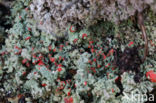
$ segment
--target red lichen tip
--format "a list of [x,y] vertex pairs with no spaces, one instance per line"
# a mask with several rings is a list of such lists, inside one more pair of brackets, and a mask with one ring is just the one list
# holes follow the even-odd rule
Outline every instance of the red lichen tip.
[[31,29],[32,28],[28,27],[28,31],[31,31]]
[[87,34],[85,33],[83,35],[82,33],[82,38],[83,40],[86,36],[87,38]]
[[156,72],[155,74],[153,70],[151,70],[146,73],[146,77],[150,79],[150,81],[156,83]]
[[71,92],[68,92],[67,95],[70,96],[71,94]]
[[22,62],[22,64],[25,64],[27,61],[27,59],[23,59]]
[[26,72],[21,73],[24,75],[26,75]]
[[41,59],[38,64],[40,66],[44,65],[43,61]]
[[75,43],[79,40],[77,38],[73,40],[73,43]]
[[84,83],[85,87],[87,85],[87,81],[85,81]]
[[94,49],[91,49],[92,54],[94,51]]
[[75,30],[73,29],[76,29],[71,26],[70,29],[69,27],[70,32],[75,32]]
[[96,58],[94,58],[93,61],[96,62]]
[[25,8],[26,11],[30,10],[27,8],[29,7]]
[[129,42],[128,46],[130,47],[130,46],[134,44],[134,42],[130,41],[132,42]]
[[58,64],[58,67],[62,67],[62,64]]
[[58,68],[57,71],[60,72],[62,71],[62,68]]
[[51,62],[54,62],[55,60],[54,56],[53,58],[52,56],[50,59]]
[[93,41],[89,41],[89,44],[93,44]]
[[112,93],[114,93],[114,89],[112,87]]
[[20,19],[23,17],[19,16],[19,20]]
[[64,103],[74,103],[73,100],[73,98],[71,97],[69,98],[64,98]]
[[53,52],[56,52],[56,48],[55,49],[54,47]]
[[32,37],[28,36],[30,37],[26,37],[25,40],[28,40]]
[[43,83],[42,86],[43,87],[47,86],[47,84],[45,83]]

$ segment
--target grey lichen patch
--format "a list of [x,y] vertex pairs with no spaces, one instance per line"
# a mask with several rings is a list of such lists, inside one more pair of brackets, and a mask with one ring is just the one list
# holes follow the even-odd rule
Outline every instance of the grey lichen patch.
[[38,28],[46,32],[54,35],[60,32],[64,32],[69,24],[76,25],[78,25],[82,27],[84,26],[88,27],[92,25],[97,23],[98,20],[107,20],[112,21],[117,23],[118,22],[122,20],[124,20],[135,14],[137,10],[138,11],[140,12],[142,11],[149,6],[151,7],[153,11],[156,11],[156,2],[153,0],[33,0],[32,4],[30,6],[32,13],[33,14],[35,19],[38,20],[37,27],[38,25]]

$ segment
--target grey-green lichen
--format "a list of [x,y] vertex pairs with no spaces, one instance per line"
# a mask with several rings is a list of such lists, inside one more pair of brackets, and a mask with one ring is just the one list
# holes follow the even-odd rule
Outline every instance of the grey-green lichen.
[[[122,90],[115,84],[118,77],[119,68],[114,66],[115,55],[111,55],[112,51],[119,49],[123,51],[127,47],[129,42],[133,41],[133,46],[143,45],[144,43],[141,37],[141,32],[136,30],[133,26],[131,19],[126,20],[119,25],[108,21],[96,24],[93,19],[105,19],[105,16],[113,16],[107,13],[109,7],[113,6],[114,2],[103,0],[94,1],[96,0],[82,0],[81,2],[68,0],[64,1],[54,0],[51,1],[47,0],[32,1],[32,5],[30,0],[17,0],[12,10],[12,16],[13,26],[8,31],[8,37],[5,41],[5,43],[0,51],[0,91],[1,95],[0,98],[3,102],[4,99],[12,102],[20,100],[22,94],[27,103],[32,103],[36,102],[41,103],[92,103],[142,103],[148,100],[140,101],[125,99],[123,95],[115,96]],[[129,96],[133,93],[136,94],[138,93],[143,94],[152,91],[155,84],[148,80],[145,74],[150,70],[155,70],[156,66],[155,61],[156,55],[154,55],[156,46],[155,36],[155,20],[153,11],[150,11],[149,16],[145,19],[145,23],[148,33],[149,40],[151,40],[153,44],[149,44],[149,55],[147,59],[140,67],[140,72],[144,73],[139,83],[134,82],[135,73],[131,72],[126,72],[121,75],[121,81],[123,88],[122,92]],[[50,7],[50,12],[55,12],[52,10],[58,10],[58,17],[53,19],[48,26],[46,19],[43,23],[45,27],[42,32],[36,25],[39,21],[42,13],[39,8],[44,6]],[[72,4],[79,8],[75,11],[79,13],[82,12],[82,15],[72,14],[65,14],[59,15],[63,11],[59,11],[61,7],[69,6]],[[133,15],[134,10],[138,10],[142,11],[144,8],[140,8],[138,7],[144,4],[152,4],[154,2],[151,0],[147,2],[146,0],[142,1],[138,0],[136,4],[132,1],[131,5],[137,8],[133,9],[129,15],[124,18],[117,18],[120,20],[126,19],[128,16]],[[53,27],[59,28],[60,24],[62,29],[65,28],[67,31],[67,36],[63,38],[58,38],[50,34],[50,30],[55,31]],[[63,21],[62,15],[68,15],[64,18],[70,19],[69,23],[77,23],[85,27],[79,30],[70,31],[71,25],[66,25],[67,21]],[[29,10],[29,6],[32,10],[33,6],[38,6],[39,12],[34,8],[34,16],[39,13],[38,20],[33,20],[32,11]],[[106,12],[107,15],[101,15],[97,13],[97,17],[92,15],[94,10]],[[68,12],[75,10],[74,6],[71,8],[63,8]],[[103,1],[110,4],[102,11],[103,7]],[[117,0],[116,2],[121,5],[125,4],[124,0]],[[90,12],[88,17],[92,16],[94,17],[85,19],[85,14],[88,14]],[[141,58],[143,53],[143,49],[140,49],[139,51]],[[43,7],[43,15],[47,13]],[[93,25],[88,28],[84,25]],[[84,16],[84,18],[76,17],[77,16]],[[52,25],[52,29],[48,27]],[[82,8],[86,5],[88,7]],[[75,17],[79,19],[74,20]],[[59,21],[61,17],[62,22]],[[91,6],[91,10],[87,11],[90,8]],[[138,3],[141,5],[136,5]]]

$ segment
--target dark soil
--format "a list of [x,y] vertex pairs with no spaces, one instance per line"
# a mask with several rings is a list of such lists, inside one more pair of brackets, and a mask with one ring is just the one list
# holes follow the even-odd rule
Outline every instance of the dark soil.
[[124,72],[128,72],[131,71],[135,73],[134,80],[137,84],[138,83],[140,82],[142,77],[143,77],[143,73],[140,70],[140,65],[144,62],[142,62],[141,58],[138,53],[137,47],[129,48],[127,47],[122,53],[120,49],[119,51],[119,49],[115,51],[115,63],[116,65],[119,69],[118,76],[119,74],[118,80],[117,78],[116,84],[120,90],[120,92],[115,95],[117,96],[121,95],[124,89],[120,80],[121,80],[121,76]]

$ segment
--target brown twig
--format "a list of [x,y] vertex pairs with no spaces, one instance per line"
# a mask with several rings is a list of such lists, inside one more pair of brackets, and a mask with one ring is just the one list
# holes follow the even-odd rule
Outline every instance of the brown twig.
[[142,61],[146,61],[145,60],[148,54],[148,39],[145,26],[144,27],[144,22],[142,14],[139,12],[137,14],[138,23],[142,32],[143,37],[145,42],[144,51],[144,57]]

